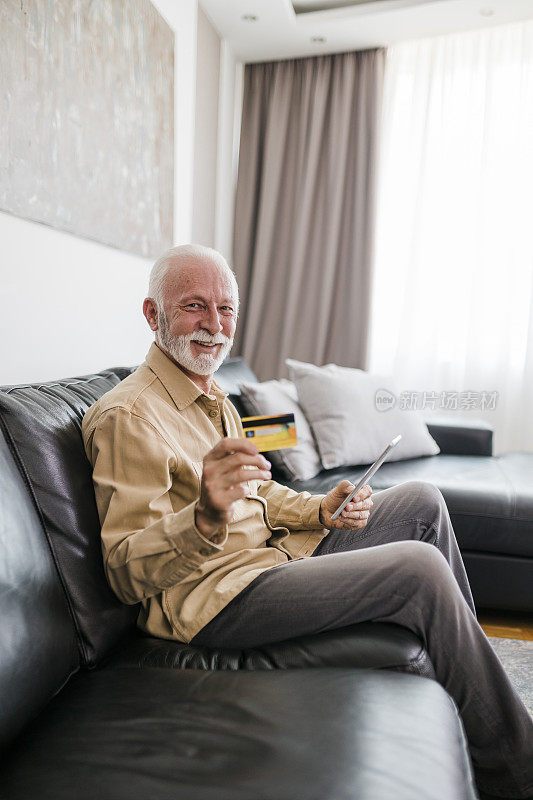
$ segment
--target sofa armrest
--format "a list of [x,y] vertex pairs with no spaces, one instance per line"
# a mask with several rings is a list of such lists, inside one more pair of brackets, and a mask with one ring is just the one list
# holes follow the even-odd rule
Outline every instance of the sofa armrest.
[[433,417],[425,420],[430,434],[439,446],[442,454],[457,455],[473,455],[492,456],[493,446],[493,427],[485,421],[480,419],[456,419],[437,417]]

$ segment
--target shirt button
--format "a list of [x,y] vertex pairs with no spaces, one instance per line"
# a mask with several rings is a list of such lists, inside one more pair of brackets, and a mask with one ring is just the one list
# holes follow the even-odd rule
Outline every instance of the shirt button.
[[218,412],[214,410],[210,410],[212,411],[209,411],[209,416],[213,418],[217,416],[218,416]]

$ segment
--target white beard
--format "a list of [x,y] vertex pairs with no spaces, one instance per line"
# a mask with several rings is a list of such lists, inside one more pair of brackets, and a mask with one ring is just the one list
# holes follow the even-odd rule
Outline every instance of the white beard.
[[[166,316],[160,312],[158,318],[159,323],[158,334],[158,343],[173,357],[176,362],[191,372],[198,375],[210,375],[217,371],[230,351],[234,341],[221,333],[211,335],[204,331],[200,331],[173,337],[169,333]],[[209,344],[221,344],[217,354],[202,353],[195,357],[191,351],[190,342],[194,340]]]

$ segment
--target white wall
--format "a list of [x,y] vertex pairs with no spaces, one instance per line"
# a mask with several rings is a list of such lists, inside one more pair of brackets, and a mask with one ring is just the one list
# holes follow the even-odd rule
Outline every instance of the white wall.
[[228,42],[222,39],[221,46],[219,96],[218,143],[215,224],[215,248],[221,252],[231,265],[233,253],[234,204],[237,179],[237,172],[242,110],[244,68],[242,63],[237,62],[234,54]]
[[[0,321],[0,384],[37,381],[82,374],[110,366],[136,364],[142,361],[152,338],[141,311],[151,262],[136,256],[0,212],[0,282],[2,302]],[[153,0],[176,33],[175,59],[175,243],[191,242],[193,223],[193,171],[195,140],[196,48],[197,0]]]
[[197,30],[197,66],[196,89],[195,134],[195,150],[193,184],[193,214],[192,237],[193,242],[211,247],[215,247],[215,210],[219,97],[220,53],[220,38],[205,13],[199,7]]
[[140,309],[150,266],[144,259],[60,232],[52,228],[0,213],[2,312],[0,319],[0,383],[7,384],[38,381],[83,374],[114,365],[131,365],[143,360],[151,338]]

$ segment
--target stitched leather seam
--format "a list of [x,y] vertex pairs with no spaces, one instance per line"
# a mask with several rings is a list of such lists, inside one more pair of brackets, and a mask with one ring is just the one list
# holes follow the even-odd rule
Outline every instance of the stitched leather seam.
[[533,556],[528,555],[526,556],[515,553],[487,550],[477,550],[460,548],[461,555],[486,556],[492,558],[500,558],[518,560],[521,562],[533,562]]
[[463,511],[455,512],[449,509],[450,515],[455,517],[468,516],[485,519],[495,519],[510,520],[520,522],[533,522],[533,517],[516,517],[509,514],[485,514],[472,511]]
[[9,394],[13,391],[21,389],[31,388],[39,391],[44,388],[50,388],[57,387],[68,388],[75,385],[84,384],[108,378],[112,374],[118,378],[118,376],[110,370],[109,372],[89,378],[72,381],[68,383],[60,383],[62,382],[41,384],[37,386],[29,384],[14,386],[8,389],[2,389],[3,394]]

